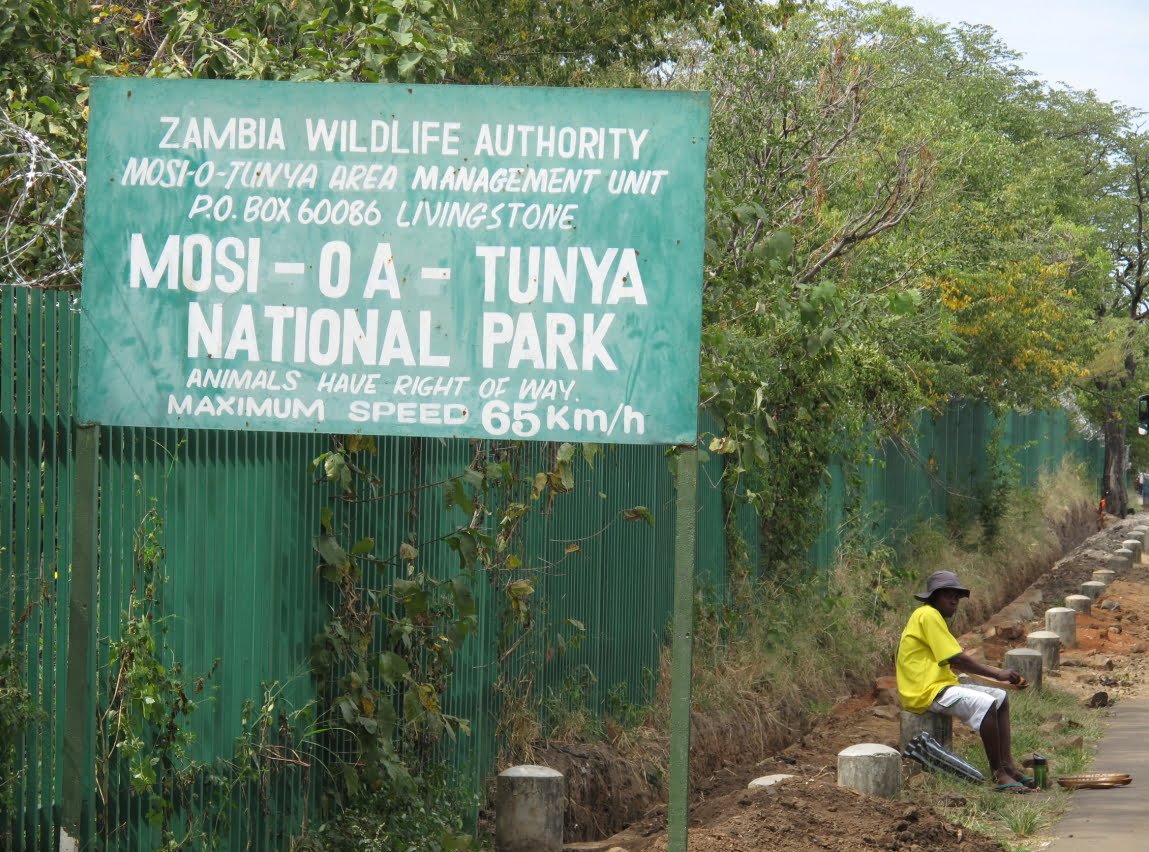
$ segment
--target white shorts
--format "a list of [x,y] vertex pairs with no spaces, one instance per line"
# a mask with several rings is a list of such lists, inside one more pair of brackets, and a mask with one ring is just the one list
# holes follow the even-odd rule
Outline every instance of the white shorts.
[[1006,692],[999,688],[969,684],[949,686],[929,707],[930,711],[959,718],[973,731],[979,731],[986,714],[992,709],[1000,708],[1006,699]]

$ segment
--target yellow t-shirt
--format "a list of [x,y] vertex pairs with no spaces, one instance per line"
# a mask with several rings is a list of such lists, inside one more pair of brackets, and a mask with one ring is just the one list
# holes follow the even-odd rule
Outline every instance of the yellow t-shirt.
[[928,603],[916,609],[909,619],[900,639],[896,663],[896,678],[902,708],[915,713],[925,713],[942,688],[960,683],[947,662],[953,657],[962,652],[962,648],[953,636],[940,612]]

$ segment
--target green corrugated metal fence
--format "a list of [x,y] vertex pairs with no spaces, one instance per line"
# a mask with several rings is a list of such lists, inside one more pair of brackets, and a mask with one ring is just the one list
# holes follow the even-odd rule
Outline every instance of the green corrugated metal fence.
[[[331,504],[331,491],[316,484],[309,462],[328,447],[326,439],[304,435],[100,428],[96,683],[88,707],[64,706],[75,465],[76,305],[64,295],[4,287],[0,291],[0,502],[8,513],[0,539],[0,643],[12,639],[23,662],[23,682],[43,712],[15,741],[17,774],[1,779],[0,849],[55,849],[63,801],[65,724],[90,719],[107,704],[110,642],[117,638],[133,582],[133,534],[150,508],[162,519],[168,581],[160,593],[164,613],[161,657],[191,677],[207,676],[190,724],[196,736],[192,757],[206,763],[231,757],[247,701],[262,702],[265,688],[278,683],[280,710],[305,707],[315,694],[308,668],[311,640],[330,615],[312,549],[322,507]],[[476,784],[497,758],[496,727],[505,697],[529,689],[534,703],[553,698],[552,709],[580,702],[599,711],[610,701],[649,701],[671,610],[674,533],[674,482],[662,447],[609,447],[590,466],[578,465],[576,493],[556,496],[553,511],[540,500],[519,531],[521,548],[537,568],[531,630],[504,662],[496,629],[498,600],[482,577],[476,585],[480,626],[461,651],[445,710],[471,720],[473,731],[448,756]],[[480,449],[468,442],[387,437],[369,463],[386,499],[339,511],[353,536],[371,533],[379,555],[392,553],[414,536],[420,567],[445,578],[458,570],[458,557],[443,540],[469,519],[446,509],[440,489],[410,490],[457,475]],[[884,447],[882,463],[863,471],[864,508],[873,513],[876,535],[891,535],[906,521],[944,511],[948,499],[942,481],[959,490],[972,486],[985,467],[982,450],[993,423],[986,411],[966,405],[935,419],[924,416],[911,448]],[[266,788],[239,787],[232,821],[219,829],[223,848],[280,849],[306,819],[316,819],[314,788],[328,769],[323,753],[300,754],[310,770],[288,762]],[[728,571],[720,456],[710,456],[699,475],[697,571],[699,587],[719,601],[725,593]],[[1014,447],[1024,481],[1032,485],[1039,469],[1072,451],[1096,466],[1096,452],[1070,435],[1064,414],[1010,415],[1004,437]],[[101,849],[150,849],[156,837],[122,770],[93,796]],[[811,557],[822,565],[831,561],[846,492],[838,470],[827,492],[829,522]],[[552,446],[528,445],[506,450],[524,474],[551,468]],[[759,548],[757,518],[742,507],[735,524],[752,555]],[[656,523],[624,522],[621,511],[647,506]],[[584,641],[562,644],[575,635],[568,618],[586,625]],[[386,567],[368,573],[365,581],[382,586],[389,578]]]

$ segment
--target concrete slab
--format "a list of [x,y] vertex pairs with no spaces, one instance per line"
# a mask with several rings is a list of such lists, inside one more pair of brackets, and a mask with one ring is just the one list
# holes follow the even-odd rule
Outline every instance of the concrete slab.
[[1052,832],[1058,838],[1048,849],[1054,852],[1144,852],[1149,842],[1149,811],[1146,807],[1146,789],[1149,785],[1149,699],[1122,701],[1112,709],[1112,716],[1090,771],[1129,773],[1133,780],[1128,787],[1101,790],[1081,789],[1073,792],[1071,808]]

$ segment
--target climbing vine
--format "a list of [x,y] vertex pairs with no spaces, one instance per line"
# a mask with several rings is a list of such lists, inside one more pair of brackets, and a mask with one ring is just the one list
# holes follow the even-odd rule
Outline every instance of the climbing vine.
[[172,658],[165,639],[172,616],[166,607],[163,593],[167,582],[164,520],[153,502],[135,527],[132,545],[133,571],[127,605],[121,613],[118,636],[108,641],[109,663],[104,702],[97,716],[96,784],[98,800],[97,821],[105,838],[119,830],[124,811],[140,801],[162,848],[225,848],[230,820],[238,814],[250,819],[268,811],[272,778],[285,771],[309,774],[312,759],[306,744],[313,738],[311,706],[294,709],[285,700],[280,682],[264,683],[260,701],[245,701],[233,753],[206,763],[194,759],[191,720],[198,707],[214,697],[211,683],[222,661],[217,658],[206,673],[189,674],[180,660]]

